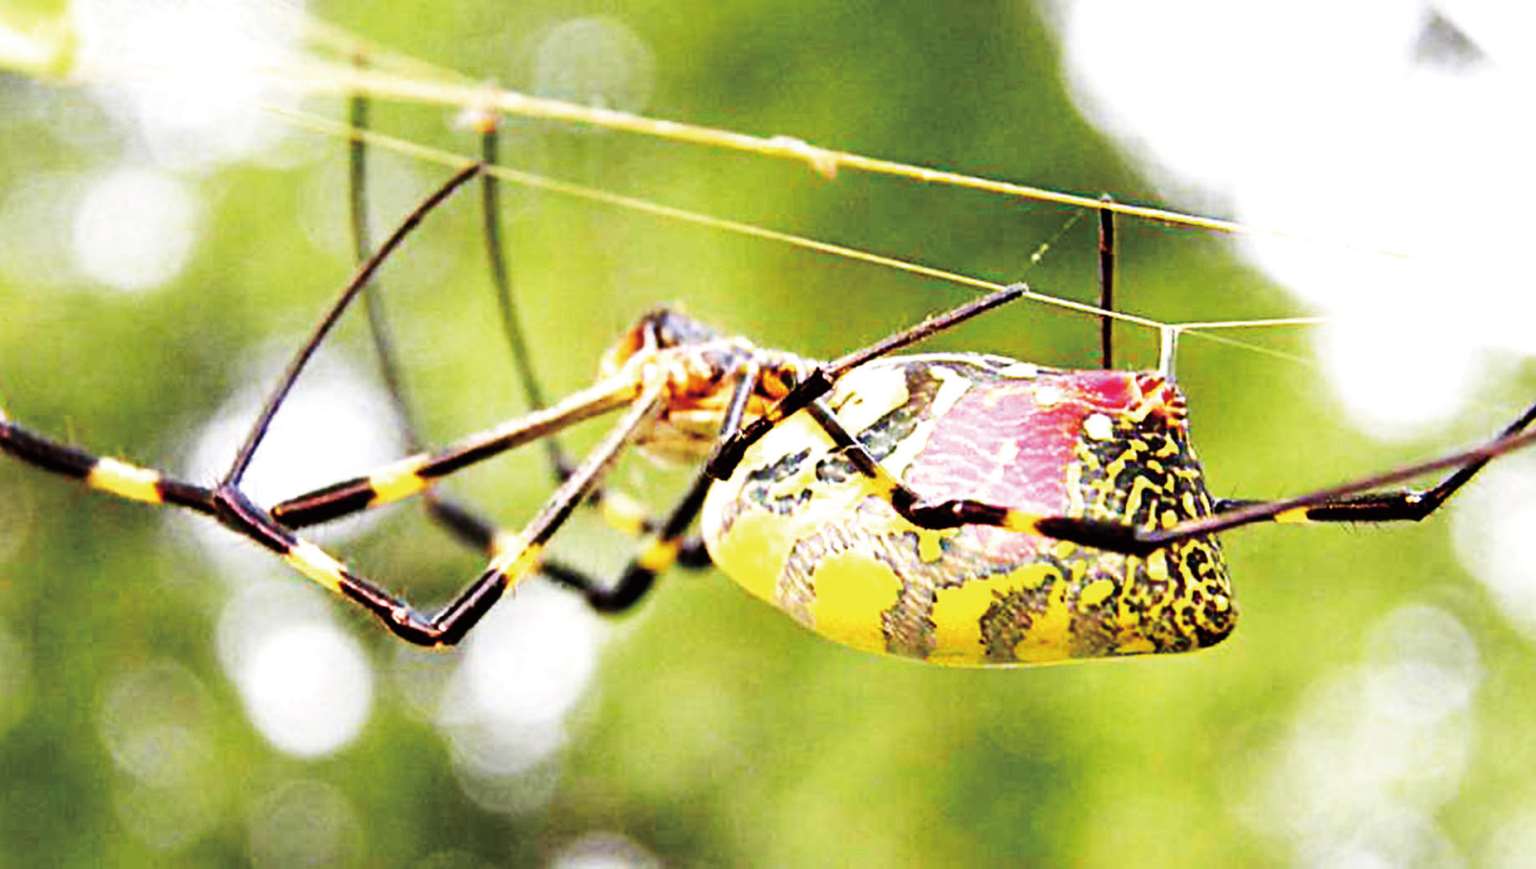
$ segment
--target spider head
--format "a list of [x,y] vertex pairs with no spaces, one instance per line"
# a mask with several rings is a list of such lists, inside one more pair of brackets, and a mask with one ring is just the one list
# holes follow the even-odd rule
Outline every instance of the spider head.
[[641,316],[605,353],[602,362],[602,371],[606,374],[618,371],[630,358],[643,351],[653,351],[681,346],[701,344],[719,338],[717,331],[697,320],[670,308],[663,307],[652,310]]

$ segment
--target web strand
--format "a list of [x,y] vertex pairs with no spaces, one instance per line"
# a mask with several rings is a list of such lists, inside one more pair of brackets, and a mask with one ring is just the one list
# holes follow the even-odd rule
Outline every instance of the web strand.
[[806,163],[815,172],[829,178],[845,169],[899,177],[918,182],[946,185],[1095,211],[1105,211],[1149,221],[1228,234],[1274,237],[1395,259],[1407,258],[1403,252],[1364,246],[1336,238],[1316,237],[1291,229],[1264,226],[1131,203],[910,164],[819,146],[785,135],[765,137],[534,96],[489,85],[467,83],[459,76],[450,81],[433,81],[377,69],[359,69],[345,65],[317,61],[299,68],[271,72],[271,77],[301,92],[343,95],[355,93],[381,99],[453,106],[472,111],[494,111],[510,115],[585,125]]
[[[485,171],[508,183],[777,243],[955,284],[975,291],[996,292],[1008,284],[882,254],[693,211],[503,166],[492,166]],[[1173,328],[1184,334],[1200,334],[1216,339],[1205,330],[1312,325],[1323,322],[1321,318],[1304,317],[1194,322],[1167,322],[1031,290],[1023,298],[1092,317],[1105,317],[1158,332]],[[327,118],[283,109],[270,110],[299,127],[343,139],[360,138],[369,145],[423,161],[460,169],[475,162],[470,156],[371,131],[357,131]],[[1025,269],[1037,264],[1051,245],[1080,218],[1073,217],[1029,257]],[[1231,338],[1221,338],[1220,343],[1299,360],[1295,357]]]
[[[845,168],[1073,207],[1080,214],[1109,212],[1168,225],[1238,235],[1279,237],[1385,257],[1404,258],[1400,252],[1368,249],[1336,238],[1310,238],[1302,233],[975,176],[821,147],[786,136],[766,137],[528,95],[476,81],[456,71],[393,50],[318,19],[305,18],[305,36],[310,54],[261,71],[265,78],[294,92],[454,106],[469,112],[490,112],[589,126],[802,162],[829,178]],[[492,175],[507,182],[814,251],[964,286],[974,291],[994,292],[1006,284],[883,254],[690,211],[647,200],[504,167],[494,167]],[[1212,338],[1213,331],[1314,325],[1324,321],[1313,316],[1240,320],[1169,322],[1032,291],[1027,297],[1041,303],[1086,315],[1161,331],[1169,329]],[[375,146],[416,159],[458,168],[471,161],[464,155],[377,133],[362,136]],[[348,138],[352,131],[329,120],[286,109],[272,109],[289,122],[333,137]],[[93,69],[91,75],[150,78],[178,74],[173,68]],[[1297,358],[1231,338],[1219,342],[1285,358]],[[1060,231],[1019,270],[1031,267],[1059,236]],[[369,60],[365,67],[356,62],[361,56]]]

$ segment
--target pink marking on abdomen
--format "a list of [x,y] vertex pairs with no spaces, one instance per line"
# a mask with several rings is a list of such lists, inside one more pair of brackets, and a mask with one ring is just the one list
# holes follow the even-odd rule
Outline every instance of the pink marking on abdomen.
[[[925,500],[971,499],[1047,515],[1060,515],[1067,510],[1066,474],[1086,417],[1099,411],[1112,419],[1136,406],[1142,397],[1133,373],[1113,371],[1044,372],[1032,379],[978,383],[965,394],[942,419],[905,474],[905,481]],[[993,529],[975,529],[989,547],[1033,547],[1032,538]],[[1043,407],[1037,399],[1043,392],[1055,392]]]

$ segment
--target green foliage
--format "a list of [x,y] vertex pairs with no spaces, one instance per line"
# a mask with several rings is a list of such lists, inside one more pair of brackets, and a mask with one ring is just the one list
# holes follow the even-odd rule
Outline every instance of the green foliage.
[[[380,671],[370,722],[356,742],[321,760],[291,758],[262,740],[220,655],[218,629],[239,586],[299,582],[283,571],[232,580],[189,529],[200,520],[114,502],[0,461],[0,865],[196,865],[319,854],[356,865],[538,865],[592,831],[617,831],[671,865],[1214,865],[1288,846],[1262,818],[1307,698],[1363,661],[1379,621],[1401,604],[1428,601],[1462,618],[1495,685],[1459,725],[1495,743],[1523,731],[1533,703],[1518,689],[1532,656],[1449,554],[1446,524],[1376,530],[1263,528],[1234,534],[1226,544],[1243,615],[1234,640],[1196,656],[1000,672],[953,671],[861,655],[816,639],[712,573],[668,575],[652,598],[611,632],[594,684],[567,722],[568,746],[537,774],[500,783],[514,795],[491,809],[472,798],[443,737],[401,688],[395,642],[330,600]],[[1028,4],[1001,3],[530,2],[323,2],[314,12],[387,47],[519,90],[537,90],[541,40],[571,17],[612,15],[649,48],[655,72],[645,113],[1068,190],[1147,202],[1156,198],[1069,103],[1049,32]],[[347,275],[343,144],[317,137],[299,142],[295,166],[241,165],[187,177],[205,204],[200,239],[188,266],[171,284],[142,294],[97,293],[76,273],[29,278],[0,268],[0,400],[16,420],[103,451],[179,470],[197,432],[232,393],[270,382],[276,363]],[[589,383],[603,345],[650,305],[665,301],[768,345],[829,357],[967,296],[950,285],[642,215],[509,189],[513,269],[543,376],[556,394]],[[1005,281],[1072,215],[1063,209],[846,172],[830,182],[797,164],[513,119],[506,130],[508,164],[662,202]],[[1364,445],[1305,366],[1189,339],[1180,366],[1201,454],[1218,495],[1263,497],[1302,490],[1421,453]],[[440,443],[523,408],[499,338],[469,195],[430,222],[384,274],[425,428]],[[36,179],[93,176],[141,153],[134,133],[79,93],[0,77],[0,210],[44,193]],[[1120,297],[1129,309],[1172,320],[1289,315],[1288,299],[1237,264],[1223,239],[1126,225]],[[201,821],[184,821],[127,771],[102,731],[114,688],[127,675],[172,660],[199,685],[194,770]],[[338,550],[392,587],[439,600],[479,568],[406,508]],[[934,342],[1070,367],[1095,364],[1097,323],[1041,308],[1017,308],[965,327]],[[1469,854],[1529,791],[1529,751],[1469,759],[1457,796],[1443,800],[1445,833]],[[533,450],[455,484],[510,524],[530,515],[551,488]],[[1028,276],[1041,291],[1087,301],[1094,296],[1092,221],[1081,221]],[[282,794],[317,817],[347,816],[328,851],[283,850],[260,831]],[[475,143],[438,108],[376,105],[377,129],[470,154]],[[383,227],[444,173],[398,156],[375,153],[383,188],[374,225]],[[555,552],[612,567],[629,544],[584,524],[556,541]],[[679,479],[630,461],[618,477],[650,501],[663,504]],[[358,317],[327,351],[371,366]],[[38,257],[33,238],[0,237],[0,258]],[[1156,348],[1127,330],[1128,364],[1152,365]],[[184,842],[143,832],[178,826],[198,831]],[[308,108],[339,120],[345,109],[334,99]],[[161,754],[194,737],[167,731]]]

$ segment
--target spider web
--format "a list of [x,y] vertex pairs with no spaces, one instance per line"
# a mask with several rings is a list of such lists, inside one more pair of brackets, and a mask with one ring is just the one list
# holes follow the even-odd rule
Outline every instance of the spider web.
[[[764,136],[664,119],[501,88],[360,37],[285,4],[239,8],[239,14],[184,24],[187,10],[178,8],[170,22],[100,2],[82,4],[108,20],[87,27],[88,15],[74,15],[80,46],[35,44],[9,37],[0,21],[0,63],[38,75],[66,74],[69,82],[96,88],[135,88],[138,111],[175,117],[159,146],[183,151],[176,157],[203,160],[174,141],[187,117],[202,116],[203,127],[238,128],[254,115],[333,138],[348,139],[355,132],[332,119],[296,108],[306,96],[363,97],[384,105],[419,105],[456,109],[467,126],[495,116],[533,119],[570,128],[591,128],[796,164],[830,181],[841,173],[860,173],[1075,209],[1078,217],[1105,210],[1146,225],[1245,239],[1244,259],[1272,257],[1275,250],[1300,251],[1313,273],[1337,263],[1361,285],[1382,283],[1381,274],[1445,273],[1445,257],[1441,251],[1373,246],[1360,235],[1337,231],[1337,221],[1304,221],[1305,227],[1257,224],[1055,190],[825,147],[785,135]],[[510,184],[914,275],[984,293],[1000,288],[999,281],[885,252],[833,242],[518,169],[497,166],[491,171]],[[1033,287],[1028,300],[1083,315],[1108,318],[1157,336],[1161,368],[1172,370],[1180,337],[1187,336],[1314,370],[1324,367],[1311,360],[1237,335],[1324,325],[1330,328],[1315,334],[1324,357],[1336,350],[1345,324],[1360,325],[1324,304],[1329,316],[1287,316],[1238,319],[1158,319],[1132,310],[1109,311]],[[1434,388],[1422,361],[1393,375],[1404,342],[1390,344],[1390,327],[1373,330],[1375,347],[1385,340],[1399,355],[1366,354],[1375,378],[1366,395],[1340,385],[1343,406],[1373,438],[1423,434],[1423,421],[1410,418],[1376,420],[1357,406],[1373,401],[1414,414],[1436,406],[1424,393],[1439,395],[1441,422],[1457,406],[1476,406],[1495,418],[1510,411],[1464,389]],[[362,133],[372,147],[421,163],[460,167],[472,159],[468,154],[382,133]],[[149,37],[168,27],[217,31],[178,41],[174,52]],[[187,79],[210,79],[202,105],[186,106]],[[1356,200],[1343,196],[1314,210],[1317,215],[1343,211]],[[182,57],[184,42],[207,46]],[[1341,360],[1335,351],[1326,370],[1335,374]],[[1441,342],[1434,342],[1449,361],[1456,355]],[[118,8],[115,19],[96,8]],[[1371,287],[1379,298],[1391,288]]]
[[[263,68],[262,75],[288,92],[341,96],[364,94],[381,103],[411,102],[454,107],[473,116],[490,111],[576,125],[586,125],[797,163],[822,176],[854,172],[878,173],[912,181],[1034,201],[1050,202],[1081,209],[1074,222],[1100,209],[1198,232],[1286,239],[1305,247],[1350,249],[1354,254],[1403,262],[1416,260],[1400,251],[1364,249],[1333,236],[1292,232],[1124,203],[1104,204],[1094,198],[905,164],[824,148],[785,137],[761,137],[535,97],[483,85],[465,76],[386,49],[319,22],[305,22],[305,41],[312,51]],[[495,171],[505,182],[852,261],[943,281],[981,293],[1001,286],[984,278],[891,255],[820,240],[500,166]],[[1186,335],[1308,366],[1308,360],[1234,336],[1245,331],[1294,329],[1323,323],[1322,317],[1297,317],[1212,321],[1158,319],[1127,311],[1106,312],[1090,305],[1036,291],[1029,300],[1088,316],[1107,315],[1122,323],[1158,334],[1167,350],[1178,336]],[[1488,518],[1469,524],[1483,535],[1468,546],[1480,562],[1528,537],[1530,512],[1508,509],[1524,482],[1518,481],[1501,493],[1491,492],[1478,512]],[[368,133],[370,145],[416,161],[457,167],[471,159],[466,155],[379,133]],[[514,650],[483,669],[500,677],[485,693],[508,704],[513,696],[532,694],[526,674],[511,680],[502,660],[526,661],[538,655]],[[345,125],[271,101],[270,111],[287,123],[342,140],[354,134]],[[1526,574],[1524,569],[1493,587],[1528,624],[1536,624],[1536,607],[1519,587]],[[1425,663],[1443,646],[1424,640],[1435,633],[1416,622],[1392,627]],[[518,608],[504,608],[505,618],[525,618],[528,622],[492,632],[493,637],[520,637],[540,627],[526,598]],[[1298,804],[1293,793],[1316,794],[1324,786],[1303,780],[1292,789],[1276,788],[1280,808]],[[1376,732],[1362,728],[1361,748],[1346,757],[1378,757],[1382,740]],[[97,68],[91,76],[146,75],[143,65],[132,68]],[[499,736],[529,731],[529,725],[499,725]],[[1358,723],[1360,717],[1351,706],[1337,716],[1346,724]],[[1036,262],[1067,227],[1061,228],[1031,259]],[[1297,728],[1313,733],[1341,731],[1342,727]],[[355,56],[366,56],[369,67],[362,70],[352,63]],[[559,684],[580,687],[581,680],[567,675]],[[1431,623],[1452,635],[1460,628]],[[1399,720],[1380,725],[1400,729]],[[530,647],[547,653],[548,644]],[[1350,695],[1368,693],[1357,687]]]
[[[1262,235],[1310,244],[1335,246],[1374,256],[1403,258],[1402,252],[1361,249],[1356,245],[1281,228],[1255,226],[1218,218],[1105,199],[900,162],[820,146],[784,135],[765,137],[536,96],[476,82],[459,73],[374,44],[328,24],[311,21],[309,36],[322,55],[281,75],[284,84],[310,92],[344,96],[358,94],[379,100],[424,103],[458,108],[471,125],[483,116],[500,114],[593,127],[796,162],[831,181],[842,171],[864,172],[1080,209],[1079,213],[1053,236],[1053,241],[1084,214],[1101,211],[1187,229],[1234,235]],[[500,166],[490,171],[510,183],[944,281],[985,293],[1003,288],[1002,283],[950,269],[699,212]],[[1187,334],[1309,366],[1303,357],[1215,333],[1236,330],[1308,326],[1324,322],[1324,318],[1304,316],[1221,320],[1164,321],[1122,310],[1112,310],[1032,290],[1029,300],[1158,332],[1165,368],[1179,337]],[[371,145],[424,161],[457,167],[467,164],[468,156],[369,131],[361,136]],[[347,138],[355,132],[329,119],[290,110],[277,110],[289,122],[326,135]],[[324,59],[323,53],[367,59],[367,65]],[[1048,241],[1029,260],[1036,265],[1050,246]]]
[[[1236,236],[1265,237],[1389,259],[1405,259],[1403,252],[1367,249],[1340,239],[1061,191],[900,162],[824,147],[784,135],[763,136],[663,119],[507,90],[372,42],[310,16],[288,9],[274,21],[257,22],[271,32],[293,27],[298,33],[267,33],[268,40],[287,44],[279,52],[252,51],[249,57],[198,58],[211,70],[232,68],[261,85],[222,89],[218,107],[227,113],[256,106],[294,127],[343,140],[359,134],[370,146],[424,163],[460,168],[474,159],[469,155],[378,132],[359,133],[334,120],[295,108],[295,96],[363,96],[380,103],[421,104],[454,108],[469,126],[491,116],[512,116],[607,130],[797,163],[831,181],[840,173],[866,173],[1077,209],[1073,222],[1098,211],[1187,230]],[[688,209],[504,166],[489,170],[509,184],[691,224],[954,284],[979,293],[1000,289],[1005,284],[957,270]],[[1325,322],[1323,317],[1307,316],[1217,320],[1161,320],[1126,310],[1108,310],[1034,289],[1027,298],[1035,303],[1113,320],[1158,334],[1163,368],[1171,368],[1178,338],[1187,335],[1310,367],[1313,363],[1300,356],[1231,336],[1233,332],[1311,326]],[[156,90],[185,79],[184,59],[165,60],[152,52],[119,48],[126,41],[118,34],[69,70],[70,81],[96,86],[147,85],[152,101],[175,102]],[[47,54],[40,49],[19,54],[0,50],[0,64],[18,65],[18,55],[35,75],[49,66],[33,58]],[[1050,246],[1048,242],[1029,261],[1034,266]]]

